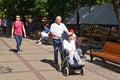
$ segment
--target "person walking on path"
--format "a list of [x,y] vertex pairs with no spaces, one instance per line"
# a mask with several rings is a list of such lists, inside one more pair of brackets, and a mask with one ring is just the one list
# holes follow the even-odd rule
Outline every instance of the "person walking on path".
[[[58,65],[58,50],[62,50],[62,42],[61,44],[62,35],[64,32],[68,33],[68,29],[66,27],[62,22],[62,20],[61,16],[57,16],[54,24],[53,22],[50,27],[50,33],[53,39],[54,55],[54,60],[55,66]],[[62,58],[62,53],[61,55],[61,60]]]
[[7,19],[5,17],[2,21],[2,23],[3,33],[6,34],[7,23]]
[[26,37],[26,31],[25,33],[24,23],[20,20],[20,16],[18,14],[16,17],[16,21],[12,23],[12,30],[11,37],[14,38],[15,38],[17,46],[16,45],[17,49],[17,53],[20,54],[20,48],[22,41],[22,36],[23,38],[22,30],[24,33],[24,37]]

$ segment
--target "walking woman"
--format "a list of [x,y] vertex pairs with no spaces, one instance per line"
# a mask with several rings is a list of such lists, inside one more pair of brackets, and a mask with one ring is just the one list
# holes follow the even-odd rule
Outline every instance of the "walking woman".
[[[21,20],[19,14],[18,16],[17,14],[16,19],[12,24],[12,30],[11,37],[14,38],[15,38],[17,46],[16,45],[17,49],[17,54],[20,54],[20,48],[22,41],[23,34],[22,33],[24,33],[24,37],[26,37],[26,32],[25,31],[24,24]],[[22,31],[23,31],[24,32],[22,32]]]

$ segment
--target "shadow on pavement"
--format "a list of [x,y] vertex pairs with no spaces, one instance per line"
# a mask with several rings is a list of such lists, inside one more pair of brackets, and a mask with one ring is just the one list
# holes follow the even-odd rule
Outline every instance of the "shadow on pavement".
[[7,66],[8,67],[4,66],[0,66],[0,73],[7,73],[12,72],[13,69]]
[[[56,68],[54,64],[53,60],[44,59],[39,61],[42,61],[40,62],[46,63],[50,65],[55,68]],[[70,71],[69,75],[72,75],[70,76],[75,75],[80,75],[80,72],[78,69],[79,72],[75,72],[75,69],[74,71]],[[62,72],[63,74],[63,71]]]
[[[10,53],[11,52],[17,53],[17,49],[9,49]],[[22,50],[19,51],[24,52]]]
[[55,66],[53,60],[44,59],[39,61],[42,61],[40,62],[46,63],[50,65],[55,68]]
[[[103,60],[98,59],[96,59],[92,61],[92,63],[99,66],[109,70],[113,71],[117,73],[120,73],[120,65],[107,61],[105,63],[101,61]],[[85,60],[87,61],[91,63],[90,60]]]
[[11,49],[8,51],[12,52],[17,53],[17,49]]

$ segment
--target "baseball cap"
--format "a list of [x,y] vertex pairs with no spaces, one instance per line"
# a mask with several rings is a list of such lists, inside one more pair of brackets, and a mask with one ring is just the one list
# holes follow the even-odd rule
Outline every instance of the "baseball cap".
[[74,29],[70,29],[70,32],[74,33]]

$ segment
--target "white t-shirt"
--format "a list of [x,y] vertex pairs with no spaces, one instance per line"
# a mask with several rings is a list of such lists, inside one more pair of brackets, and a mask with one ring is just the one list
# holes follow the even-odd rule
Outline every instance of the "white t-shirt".
[[76,41],[72,40],[69,42],[66,40],[64,40],[63,43],[63,48],[69,50],[76,50],[75,42]]
[[[61,35],[65,32],[63,31],[68,32],[68,30],[64,24],[62,23],[61,23],[58,25],[57,23],[53,23],[50,28],[50,32],[52,32],[61,37],[63,36]],[[59,39],[57,37],[53,37],[55,39]]]

